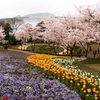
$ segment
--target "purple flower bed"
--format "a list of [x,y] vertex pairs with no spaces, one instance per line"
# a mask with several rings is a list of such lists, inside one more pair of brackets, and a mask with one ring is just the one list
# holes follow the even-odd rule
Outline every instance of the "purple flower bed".
[[76,92],[71,90],[64,84],[60,83],[57,79],[53,79],[53,76],[48,76],[43,73],[42,73],[34,68],[32,66],[28,65],[27,61],[27,57],[31,55],[27,54],[25,54],[17,52],[7,51],[3,52],[0,52],[0,94],[3,96],[7,95],[10,100],[81,100],[80,96]]

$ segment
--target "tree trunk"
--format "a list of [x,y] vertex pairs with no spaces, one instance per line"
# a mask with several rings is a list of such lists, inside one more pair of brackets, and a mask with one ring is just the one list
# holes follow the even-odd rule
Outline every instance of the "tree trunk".
[[57,52],[59,48],[59,45],[57,45]]
[[87,51],[86,49],[86,53],[85,57],[87,57]]
[[33,42],[31,42],[32,51],[34,51],[33,44]]
[[50,42],[48,42],[48,46],[50,46]]
[[32,44],[31,47],[32,45],[32,52],[34,52],[34,48]]
[[32,52],[34,52],[35,48],[35,39],[34,41],[34,45],[32,45]]
[[72,57],[73,51],[76,44],[76,41],[72,47],[70,45],[70,49],[71,59]]
[[88,49],[89,44],[87,42],[87,48],[85,57],[87,57]]
[[54,45],[54,52],[56,56],[56,47]]
[[55,43],[53,43],[54,52],[56,55],[56,50]]
[[21,51],[22,49],[22,41],[21,43]]
[[71,59],[72,57],[72,49],[70,49]]
[[35,40],[34,42],[34,51],[35,49]]
[[68,46],[67,48],[67,55],[68,53]]
[[88,49],[88,42],[87,45],[87,49],[85,48],[81,42],[80,43],[81,45],[85,51],[86,52],[85,57],[87,57]]
[[47,41],[45,42],[46,44],[47,46]]

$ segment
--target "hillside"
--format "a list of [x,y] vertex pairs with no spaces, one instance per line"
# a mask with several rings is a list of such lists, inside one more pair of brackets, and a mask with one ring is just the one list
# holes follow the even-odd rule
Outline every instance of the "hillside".
[[33,13],[35,14],[30,14],[22,16],[23,17],[28,17],[41,16],[56,16],[54,14],[48,13]]

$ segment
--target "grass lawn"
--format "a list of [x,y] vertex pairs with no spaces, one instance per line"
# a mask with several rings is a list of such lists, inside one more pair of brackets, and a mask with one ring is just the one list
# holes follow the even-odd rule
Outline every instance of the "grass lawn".
[[[54,50],[54,47],[53,46],[43,45],[35,45],[35,49],[34,52],[39,53],[49,54],[53,54]],[[63,52],[64,49],[61,47],[58,48],[58,50],[57,50],[57,46],[55,46],[55,47],[57,51],[57,53],[59,52]],[[26,49],[29,51],[32,51],[32,46],[30,46]]]
[[84,64],[86,65],[90,67],[90,68],[94,68],[98,70],[100,70],[100,64]]
[[100,58],[87,58],[86,60],[78,62],[73,63],[73,65],[77,65],[79,69],[86,71],[88,73],[93,73],[95,78],[96,78],[97,75],[100,79]]
[[84,61],[80,61],[85,63],[83,64],[86,65],[90,67],[90,68],[94,68],[98,70],[100,70],[100,58],[86,58],[88,59]]

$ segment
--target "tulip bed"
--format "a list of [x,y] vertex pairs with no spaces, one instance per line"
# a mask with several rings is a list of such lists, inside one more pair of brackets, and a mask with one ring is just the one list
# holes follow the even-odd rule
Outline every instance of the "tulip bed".
[[[82,60],[82,59],[79,59],[81,58],[74,60],[76,59],[63,59],[59,58],[56,56],[50,56],[42,54],[43,55],[33,55],[27,58],[29,64],[33,66],[33,67],[49,76],[50,74],[50,76],[54,76],[54,78],[59,80],[62,84],[63,83],[72,90],[75,90],[80,96],[82,100],[100,100],[100,79],[98,78],[94,78],[92,73],[87,73],[85,70],[83,71],[77,68],[80,68],[77,66],[72,65],[73,62],[76,62]],[[83,61],[85,59],[87,58],[83,58]],[[57,59],[54,59],[55,58]]]
[[[57,79],[54,79],[58,76],[56,75],[53,76],[54,73],[52,71],[56,70],[56,66],[59,66],[60,68],[60,65],[54,65],[56,64],[49,59],[53,58],[54,57],[50,57],[45,55],[36,55],[32,56],[28,54],[25,54],[17,52],[7,51],[2,51],[4,52],[0,52],[0,95],[1,93],[2,100],[81,100],[80,96],[79,95],[76,91],[70,90],[66,85],[62,83]],[[55,68],[49,71],[50,75],[46,74],[48,73],[47,69],[50,67]],[[38,71],[40,70],[40,65],[39,67],[40,61],[42,65],[41,68],[42,71]],[[44,71],[43,69],[44,65],[46,67]],[[30,66],[27,62],[27,59],[30,64]],[[61,68],[61,71],[63,71],[63,68]],[[34,63],[34,68],[33,66]]]

